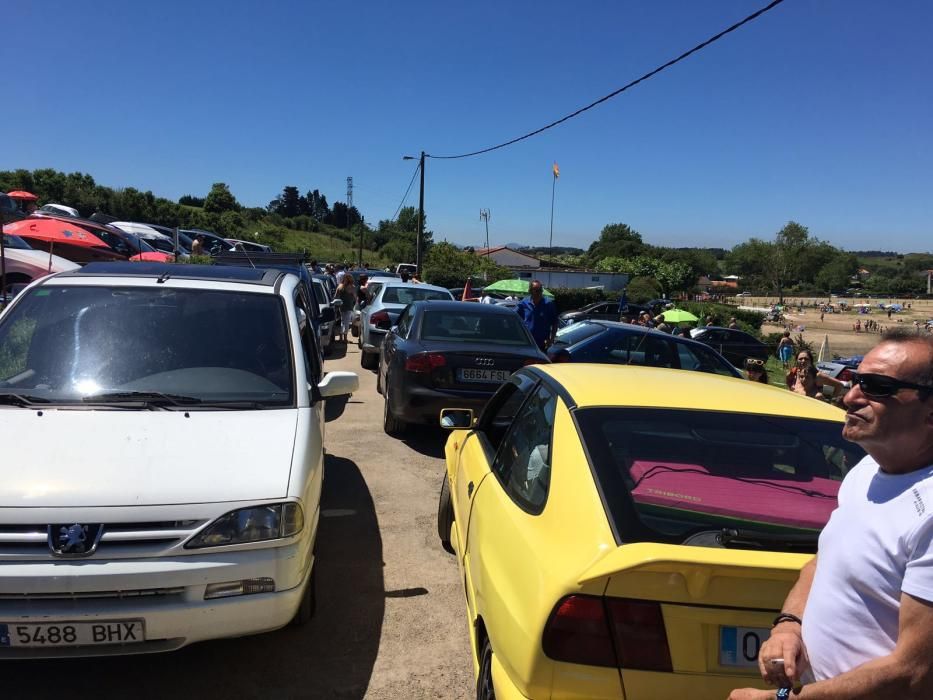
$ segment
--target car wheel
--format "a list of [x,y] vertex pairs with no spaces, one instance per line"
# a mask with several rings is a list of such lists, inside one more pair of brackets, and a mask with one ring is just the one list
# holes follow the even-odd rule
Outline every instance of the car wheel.
[[307,623],[313,618],[316,607],[316,565],[311,573],[299,607],[291,623],[294,626],[301,626]]
[[366,353],[365,351],[361,353],[360,359],[361,367],[368,370],[376,369],[378,365],[379,357],[376,353]]
[[448,476],[446,470],[445,471],[440,492],[437,517],[437,522],[438,534],[442,547],[448,552],[453,554],[454,550],[451,545],[450,538],[450,534],[454,519],[454,513],[450,491]]
[[405,423],[394,415],[390,408],[388,389],[386,386],[383,391],[384,399],[384,432],[391,436],[399,436],[405,431]]
[[480,668],[477,680],[476,696],[477,700],[495,700],[495,690],[493,685],[492,672],[492,662],[493,654],[490,642],[487,637],[484,643],[480,657]]

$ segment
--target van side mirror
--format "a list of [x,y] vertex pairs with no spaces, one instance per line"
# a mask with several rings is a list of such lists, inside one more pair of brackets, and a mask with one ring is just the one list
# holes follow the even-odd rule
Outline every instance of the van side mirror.
[[320,310],[320,318],[321,322],[326,323],[334,321],[336,317],[334,310],[331,306],[326,306]]

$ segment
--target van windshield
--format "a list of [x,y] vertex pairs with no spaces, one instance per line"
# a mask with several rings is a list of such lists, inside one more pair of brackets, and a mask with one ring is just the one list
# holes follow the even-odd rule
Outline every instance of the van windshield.
[[13,394],[56,403],[94,403],[94,396],[120,393],[133,396],[149,393],[180,395],[207,404],[249,402],[259,407],[288,407],[294,402],[292,352],[284,306],[278,295],[198,289],[46,285],[34,288],[17,301],[0,323],[0,396]]
[[846,473],[865,455],[860,447],[841,438],[841,423],[763,415],[640,408],[588,408],[575,412],[619,540],[713,545],[725,531],[744,533],[752,540],[786,535],[804,544],[803,549],[815,552],[817,536],[836,506],[839,486]]

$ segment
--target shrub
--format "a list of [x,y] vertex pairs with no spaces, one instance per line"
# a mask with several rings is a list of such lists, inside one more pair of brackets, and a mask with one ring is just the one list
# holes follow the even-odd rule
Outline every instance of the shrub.
[[628,282],[626,291],[628,300],[633,303],[642,303],[661,296],[661,288],[658,282],[654,279],[650,277],[636,277]]

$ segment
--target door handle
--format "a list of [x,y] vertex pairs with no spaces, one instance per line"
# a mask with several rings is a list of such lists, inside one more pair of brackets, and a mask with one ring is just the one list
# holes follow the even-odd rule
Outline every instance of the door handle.
[[474,482],[470,481],[467,486],[467,493],[468,497],[471,497],[474,490]]

